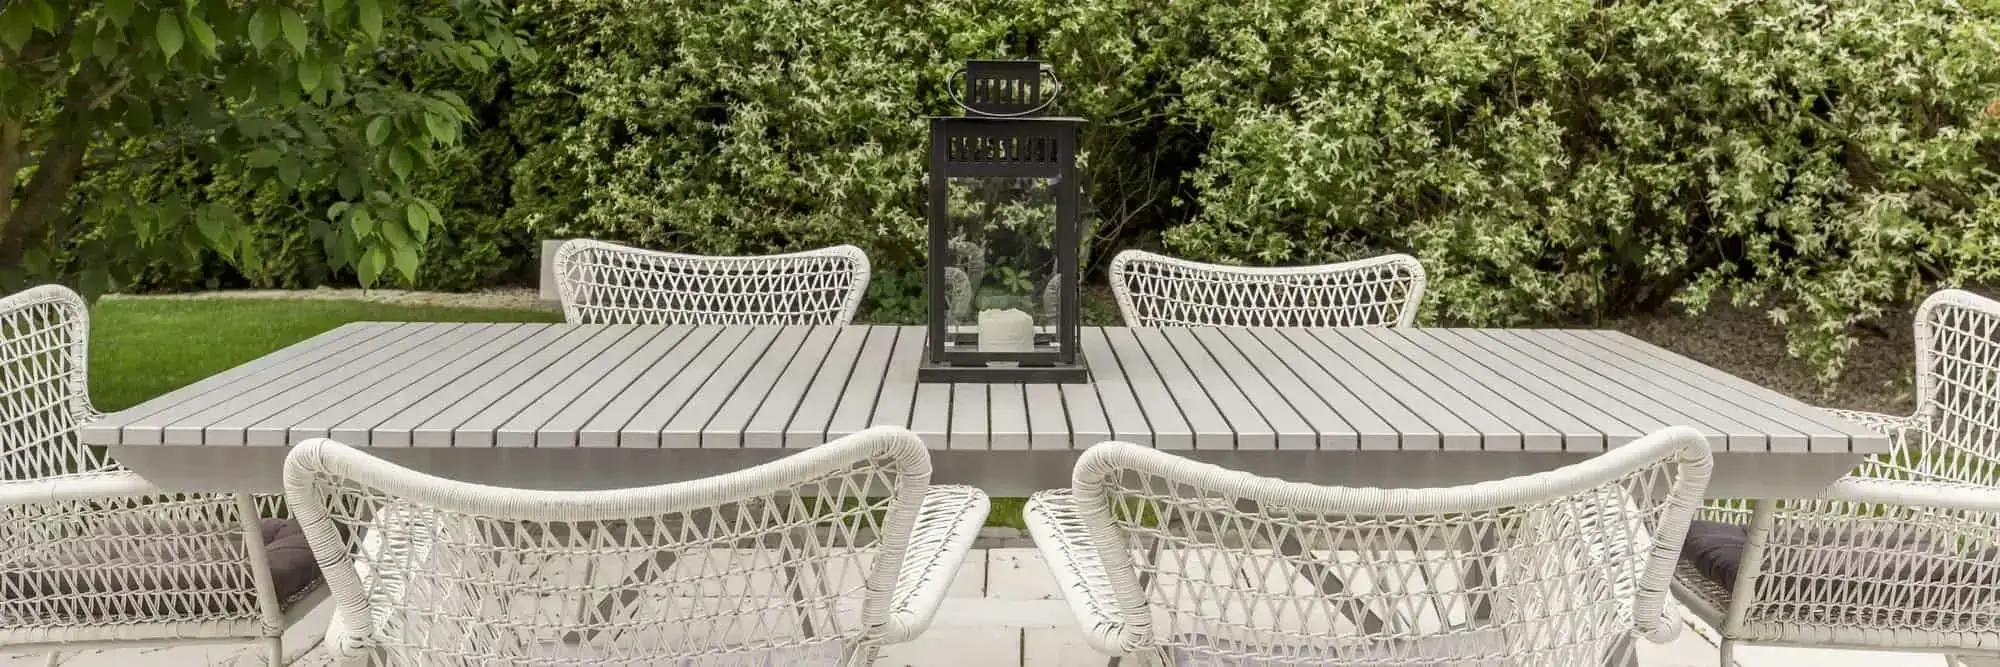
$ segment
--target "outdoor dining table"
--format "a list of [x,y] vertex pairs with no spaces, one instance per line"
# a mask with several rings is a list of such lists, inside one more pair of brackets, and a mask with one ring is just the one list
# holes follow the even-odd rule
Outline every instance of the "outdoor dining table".
[[1084,328],[1080,347],[1093,375],[1088,384],[937,384],[917,382],[926,331],[910,326],[773,327],[371,322],[349,324],[91,423],[80,434],[161,487],[182,491],[279,491],[286,449],[310,438],[328,437],[424,472],[472,482],[542,489],[610,488],[694,479],[765,462],[873,425],[906,425],[933,449],[934,481],[971,484],[1002,497],[1067,486],[1077,453],[1102,440],[1124,440],[1251,472],[1309,482],[1372,486],[1440,486],[1503,478],[1580,461],[1667,425],[1691,425],[1707,435],[1716,457],[1711,497],[1809,496],[1891,442],[1866,428],[1622,333],[1596,330],[1415,328],[1381,329]]

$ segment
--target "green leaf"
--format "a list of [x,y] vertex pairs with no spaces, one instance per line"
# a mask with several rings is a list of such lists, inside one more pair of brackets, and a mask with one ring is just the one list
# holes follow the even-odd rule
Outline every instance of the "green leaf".
[[427,242],[430,229],[430,221],[428,212],[425,207],[415,202],[406,205],[406,219],[409,227],[419,242]]
[[390,152],[389,161],[391,169],[400,180],[407,181],[412,168],[413,154],[407,146],[398,146]]
[[383,14],[378,0],[357,0],[357,7],[360,26],[366,36],[372,41],[379,41],[383,26]]
[[258,8],[254,13],[248,25],[248,37],[253,48],[261,51],[275,39],[280,29],[280,19],[278,9],[270,5],[265,5]]
[[297,10],[285,7],[282,11],[282,28],[283,34],[288,43],[292,46],[295,53],[302,55],[306,52],[308,41],[308,33],[307,26],[303,17]]
[[133,0],[103,0],[100,5],[104,11],[106,16],[110,18],[112,22],[120,26],[129,25],[133,13],[134,5]]
[[434,140],[446,144],[456,143],[459,137],[459,130],[456,122],[450,119],[437,114],[428,114],[424,116],[426,125]]
[[288,188],[293,188],[297,186],[300,180],[303,167],[302,161],[295,155],[287,155],[277,165],[280,182]]
[[365,133],[368,144],[373,147],[380,147],[387,141],[390,124],[390,118],[386,116],[377,116],[367,125]]
[[340,201],[333,204],[327,209],[326,216],[328,220],[337,220],[353,206],[350,202]]
[[230,214],[224,205],[214,203],[202,205],[197,211],[195,217],[196,226],[204,240],[214,249],[226,255],[233,255],[228,223]]
[[419,254],[415,245],[401,245],[394,249],[396,269],[408,280],[414,282],[417,277],[417,271],[419,264]]
[[13,4],[0,11],[0,43],[4,43],[11,51],[19,53],[32,36],[34,28],[32,18],[23,4]]
[[188,33],[193,37],[196,44],[204,54],[212,59],[217,57],[217,38],[211,27],[201,17],[191,14],[185,14],[183,18]]
[[323,70],[319,63],[313,60],[303,60],[297,64],[297,71],[300,84],[303,89],[309,93],[316,91],[319,87]]
[[163,13],[159,15],[156,27],[155,37],[166,58],[170,59],[181,50],[184,43],[184,38],[180,20],[171,13]]
[[54,9],[44,0],[26,0],[25,5],[32,11],[35,26],[50,34],[54,35],[58,26]]
[[331,17],[336,16],[347,7],[347,0],[324,0],[322,5],[324,14],[331,19]]
[[387,261],[380,247],[371,247],[362,255],[357,267],[357,271],[361,284],[365,287],[372,287],[383,272]]
[[341,198],[352,199],[360,196],[363,183],[362,174],[358,173],[355,169],[343,168],[336,178],[337,192]]
[[254,150],[247,156],[246,161],[249,166],[255,168],[272,167],[280,161],[280,154],[276,149],[265,147]]
[[395,248],[415,245],[405,225],[392,220],[384,220],[380,226],[383,239]]
[[357,237],[365,238],[373,235],[376,228],[375,221],[367,208],[356,208],[354,212],[351,223]]

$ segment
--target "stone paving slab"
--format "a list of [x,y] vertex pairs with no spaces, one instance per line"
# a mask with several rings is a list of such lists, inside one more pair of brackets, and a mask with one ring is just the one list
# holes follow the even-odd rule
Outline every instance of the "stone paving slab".
[[[885,649],[879,664],[888,667],[1097,667],[1106,661],[1087,646],[1068,609],[1050,583],[1038,553],[1034,549],[1004,548],[976,551],[952,586],[950,599],[944,604],[929,631],[915,641]],[[260,667],[265,664],[262,649],[248,644],[88,651],[66,655],[60,664],[69,667]],[[1739,648],[1735,667],[1950,667],[1946,659],[1937,655],[1746,646]],[[1640,644],[1640,664],[1644,667],[1718,667],[1712,632],[1690,617],[1690,628],[1675,641],[1665,645]],[[331,604],[323,604],[286,635],[287,651],[295,667],[329,667],[332,663],[317,645],[331,612]],[[23,667],[42,664],[40,655],[0,655],[0,667]]]

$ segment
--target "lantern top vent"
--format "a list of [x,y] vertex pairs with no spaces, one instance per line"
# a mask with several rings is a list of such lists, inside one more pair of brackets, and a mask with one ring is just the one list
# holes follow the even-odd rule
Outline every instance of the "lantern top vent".
[[[948,89],[954,102],[972,117],[1013,118],[1043,116],[1051,109],[1060,90],[1060,84],[1051,68],[1044,62],[1029,60],[969,60]],[[961,75],[963,80],[963,93],[956,84]]]

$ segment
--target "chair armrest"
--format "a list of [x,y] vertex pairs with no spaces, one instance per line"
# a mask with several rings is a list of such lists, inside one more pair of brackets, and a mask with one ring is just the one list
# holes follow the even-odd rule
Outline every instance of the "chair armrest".
[[884,643],[897,643],[910,640],[927,629],[986,519],[990,508],[989,499],[984,492],[968,486],[938,485],[928,489],[919,511],[891,602],[892,616]]
[[1110,582],[1096,551],[1088,542],[1087,532],[1079,516],[1075,513],[1070,490],[1048,490],[1033,495],[1024,506],[1025,523],[1052,576],[1077,620],[1090,647],[1108,657],[1119,657],[1127,654],[1119,639],[1125,626],[1109,596]]
[[1903,431],[1913,427],[1917,424],[1915,416],[1897,416],[1874,412],[1825,408],[1821,408],[1823,411],[1856,423],[1880,433],[1900,439]]
[[1825,488],[1818,497],[1825,500],[1906,506],[1969,512],[2000,514],[2000,491],[1988,486],[1949,483],[1857,478],[1848,478],[1837,481]]
[[65,475],[38,479],[0,483],[0,507],[9,507],[50,503],[145,497],[168,493],[131,471],[117,471]]

